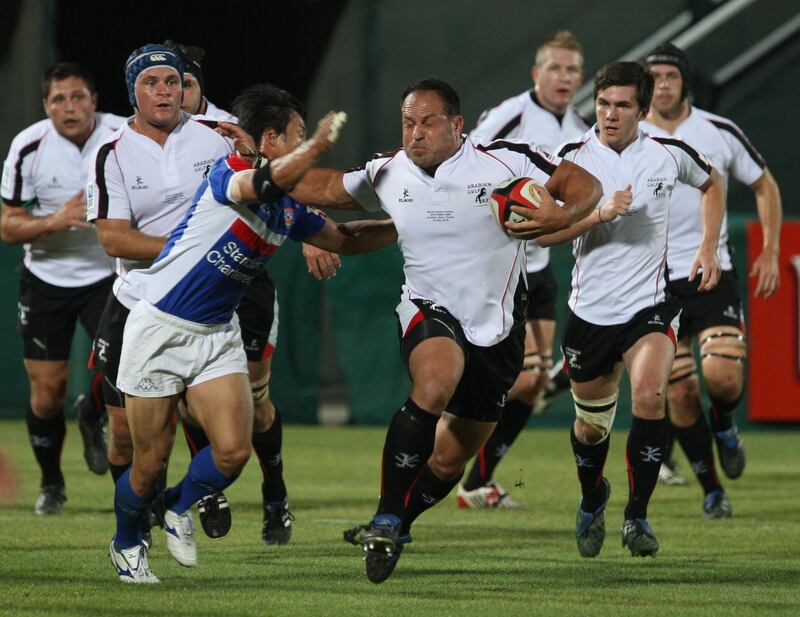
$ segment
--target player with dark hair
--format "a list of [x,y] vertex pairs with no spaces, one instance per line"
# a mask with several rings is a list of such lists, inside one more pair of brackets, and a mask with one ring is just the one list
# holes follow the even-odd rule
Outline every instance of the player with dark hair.
[[[117,129],[124,119],[95,111],[98,99],[92,72],[76,63],[59,63],[47,69],[42,80],[43,107],[47,117],[22,131],[13,141],[3,167],[0,230],[3,242],[25,246],[20,272],[18,327],[23,339],[24,362],[30,385],[30,402],[25,416],[29,438],[42,474],[41,491],[34,506],[36,514],[59,514],[67,497],[60,461],[66,430],[64,411],[70,350],[77,320],[92,338],[113,280],[113,264],[103,250],[94,229],[85,221],[86,203],[84,192],[91,151]],[[102,420],[104,412],[100,374],[94,377],[90,391],[76,400],[75,409],[84,446],[84,456],[91,472],[104,475],[108,467]]]
[[[236,103],[244,129],[262,131],[251,135],[256,150],[250,164],[234,153],[217,161],[197,192],[193,204],[150,268],[129,273],[122,285],[128,295],[139,299],[126,324],[117,384],[125,393],[135,452],[132,467],[121,476],[116,487],[117,530],[110,546],[111,559],[122,582],[156,583],[139,533],[141,520],[155,499],[158,480],[171,451],[175,428],[171,420],[180,399],[186,397],[189,412],[203,428],[212,443],[192,458],[187,475],[164,494],[169,551],[184,566],[196,566],[197,556],[188,509],[205,495],[221,492],[234,481],[250,456],[253,412],[246,358],[234,310],[251,280],[286,239],[305,240],[348,255],[379,248],[397,240],[392,221],[357,221],[339,225],[285,195],[319,157],[330,149],[344,120],[343,114],[328,113],[311,139],[305,140],[305,123],[285,92],[265,84],[250,87]],[[272,124],[285,126],[279,134]],[[285,113],[287,122],[274,118]]]
[[[404,259],[405,282],[397,309],[402,353],[413,383],[410,396],[395,414],[387,431],[382,460],[381,494],[376,514],[368,525],[346,532],[346,538],[366,550],[366,572],[370,581],[380,583],[391,575],[410,536],[411,525],[420,514],[446,497],[459,481],[465,466],[490,436],[503,409],[506,395],[521,369],[523,357],[525,286],[523,277],[523,243],[502,232],[494,222],[488,198],[493,187],[512,176],[529,176],[544,184],[542,207],[532,213],[533,220],[505,225],[525,238],[562,228],[590,212],[599,197],[599,184],[590,174],[568,162],[562,162],[534,146],[501,140],[479,147],[464,134],[458,95],[448,83],[429,77],[411,84],[403,93],[401,108],[403,148],[377,156],[362,168],[345,173],[333,170],[311,170],[295,190],[296,198],[325,206],[385,210],[395,222]],[[566,205],[558,208],[549,191]]]
[[[248,287],[237,310],[247,357],[254,402],[253,448],[258,458],[263,476],[261,489],[263,508],[262,542],[266,544],[287,544],[291,537],[293,516],[288,508],[288,495],[283,472],[282,437],[282,419],[269,394],[272,359],[277,343],[279,309],[276,286],[264,268]],[[176,51],[184,64],[184,88],[182,109],[189,113],[203,113],[197,119],[214,128],[220,122],[239,123],[237,117],[214,106],[202,94],[206,87],[201,63],[206,53],[202,49],[167,40],[167,45]],[[234,101],[234,108],[249,116],[243,120],[252,130],[254,122],[266,122],[279,134],[283,134],[289,119],[288,112],[293,110],[305,120],[306,113],[301,103],[287,93],[281,91],[281,106],[254,111],[246,100]],[[202,526],[207,535],[217,538],[226,534],[231,524],[230,507],[224,494],[208,495],[198,506]],[[193,456],[210,443],[203,430],[184,414],[182,424],[187,443]],[[304,253],[315,251],[321,257],[329,253],[303,243]],[[254,95],[249,89],[240,95],[246,98]],[[259,129],[250,134],[261,134]]]
[[666,441],[665,394],[673,358],[680,307],[668,297],[664,277],[671,192],[679,180],[700,189],[702,232],[687,278],[701,293],[716,286],[720,269],[716,251],[724,208],[724,191],[721,179],[708,162],[690,146],[677,139],[651,138],[639,130],[639,122],[645,117],[653,91],[653,78],[636,62],[615,62],[600,69],[593,80],[597,124],[580,138],[559,148],[559,155],[586,168],[602,182],[604,195],[595,213],[566,230],[537,240],[545,246],[573,239],[574,266],[568,314],[562,341],[577,415],[570,435],[582,496],[576,519],[576,541],[581,557],[594,557],[600,552],[605,536],[605,510],[612,487],[603,475],[623,369],[630,377],[633,419],[626,446],[629,492],[621,534],[623,543],[634,556],[654,556],[660,547],[647,519],[649,501],[656,483]]
[[[670,293],[678,299],[682,308],[678,346],[668,389],[669,415],[676,435],[705,494],[703,516],[710,519],[729,517],[732,513],[731,505],[716,472],[713,456],[712,435],[716,443],[722,469],[730,479],[741,476],[745,463],[744,450],[734,418],[734,412],[743,395],[746,351],[745,331],[736,274],[728,247],[727,218],[723,223],[717,251],[723,268],[720,283],[711,293],[701,294],[685,280],[690,265],[692,246],[697,244],[702,230],[698,206],[700,195],[693,187],[678,183],[672,195],[673,211],[669,232],[668,273]],[[652,104],[643,128],[652,135],[668,137],[678,135],[707,156],[721,175],[726,185],[730,175],[753,189],[764,238],[763,248],[750,274],[758,280],[754,296],[768,298],[777,291],[780,281],[778,262],[782,213],[779,188],[762,157],[739,128],[731,120],[694,107],[689,101],[690,81],[688,56],[672,43],[654,48],[645,58],[646,65],[655,82]],[[711,403],[710,428],[702,409],[699,383],[692,345],[693,338],[697,340],[701,357],[701,369]]]
[[[457,500],[459,506],[477,508],[514,507],[520,504],[512,499],[506,490],[493,480],[494,471],[528,421],[539,396],[549,379],[548,370],[553,366],[552,357],[555,326],[557,285],[549,263],[549,250],[532,241],[526,243],[526,273],[528,296],[524,368],[511,390],[503,413],[493,434],[480,450],[470,471],[458,489]],[[583,54],[581,45],[569,31],[559,31],[542,42],[538,48],[531,74],[534,84],[533,88],[506,100],[483,113],[469,138],[483,146],[494,140],[503,139],[534,143],[551,152],[560,144],[581,135],[589,127],[571,105],[572,98],[583,79]]]

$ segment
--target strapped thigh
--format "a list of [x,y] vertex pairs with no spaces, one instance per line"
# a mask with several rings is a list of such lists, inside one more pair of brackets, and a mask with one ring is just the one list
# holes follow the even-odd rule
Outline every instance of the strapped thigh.
[[669,386],[685,380],[696,374],[697,367],[691,345],[691,338],[683,338],[677,342],[676,354],[673,363],[668,383]]
[[747,357],[746,338],[743,332],[735,328],[731,328],[731,330],[727,331],[720,330],[712,333],[703,338],[700,342],[700,348],[702,361],[710,357],[716,358],[720,358],[742,364]]

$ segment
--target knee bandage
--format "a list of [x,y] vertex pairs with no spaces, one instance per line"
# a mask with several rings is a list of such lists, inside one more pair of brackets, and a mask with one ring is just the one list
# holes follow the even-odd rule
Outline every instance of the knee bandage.
[[674,360],[669,380],[669,385],[682,381],[694,375],[696,371],[696,366],[694,356],[690,350],[677,353]]
[[746,344],[746,339],[744,335],[741,331],[719,331],[706,336],[700,343],[701,356],[703,360],[710,357],[721,358],[742,364],[747,355]]
[[269,392],[269,380],[270,376],[269,373],[267,375],[255,382],[251,382],[251,390],[254,403],[258,403],[267,397]]
[[588,424],[600,433],[601,437],[597,444],[608,438],[616,413],[618,394],[618,390],[612,395],[604,399],[585,400],[573,395],[576,413],[576,417],[580,420]]
[[532,352],[534,353],[525,354],[523,362],[523,371],[531,371],[540,372],[542,369],[542,360],[541,355],[537,352]]

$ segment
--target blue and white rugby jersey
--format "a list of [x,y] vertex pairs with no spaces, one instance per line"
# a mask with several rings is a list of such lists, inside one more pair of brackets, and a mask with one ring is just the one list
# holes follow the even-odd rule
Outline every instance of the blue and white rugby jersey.
[[124,295],[133,303],[143,298],[161,311],[192,322],[207,325],[229,323],[249,284],[265,263],[287,238],[300,241],[319,232],[325,224],[325,216],[286,196],[273,203],[242,205],[234,203],[229,196],[230,181],[236,173],[253,168],[232,153],[216,161],[208,175],[196,192],[193,204],[181,222],[172,232],[162,251],[150,267],[130,272],[119,291],[120,298]]

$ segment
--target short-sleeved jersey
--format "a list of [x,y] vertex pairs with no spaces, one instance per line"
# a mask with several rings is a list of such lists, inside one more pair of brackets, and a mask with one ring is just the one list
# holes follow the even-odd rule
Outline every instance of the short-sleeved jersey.
[[640,130],[636,140],[620,153],[602,144],[593,126],[580,140],[567,143],[559,149],[559,155],[585,168],[601,182],[603,191],[598,208],[616,192],[632,185],[633,200],[629,212],[607,223],[596,225],[573,241],[574,266],[569,306],[578,317],[596,325],[612,325],[626,323],[640,310],[653,306],[665,300],[667,244],[668,226],[670,222],[670,197],[678,181],[697,187],[702,186],[709,178],[712,168],[706,159],[680,139],[652,137]]
[[[749,186],[763,175],[766,163],[738,126],[726,118],[692,107],[689,116],[678,126],[673,134],[651,123],[643,122],[641,127],[652,136],[679,137],[706,156],[722,177],[726,187],[730,176]],[[701,193],[695,188],[679,183],[675,188],[672,196],[668,259],[669,276],[674,280],[688,278],[693,260],[702,238],[702,228],[700,207]],[[722,224],[718,254],[722,270],[729,270],[733,267],[728,247],[727,211]]]
[[523,269],[523,243],[509,237],[497,226],[488,203],[492,187],[513,176],[529,176],[544,185],[560,163],[558,158],[520,142],[498,141],[479,147],[464,135],[464,143],[453,156],[440,164],[432,177],[412,162],[403,150],[377,156],[363,168],[344,174],[344,185],[348,193],[366,210],[384,209],[392,218],[399,236],[398,242],[403,255],[405,280],[403,292],[407,297],[431,300],[447,308],[459,321],[469,341],[478,346],[491,346],[504,339],[511,331],[514,294]]
[[235,173],[252,168],[232,153],[218,160],[198,189],[194,203],[179,224],[172,232],[163,250],[150,267],[130,272],[121,286],[120,294],[135,301],[143,298],[163,312],[200,324],[221,324],[229,322],[251,280],[287,238],[300,241],[319,232],[325,224],[325,216],[286,196],[272,203],[244,205],[235,204],[230,197],[230,183]]
[[229,112],[218,107],[206,99],[206,110],[202,115],[216,120],[234,123],[238,123],[238,119]]
[[[191,204],[195,193],[217,159],[230,153],[232,149],[229,142],[209,127],[195,121],[187,114],[182,114],[181,122],[168,137],[163,148],[153,140],[133,130],[130,125],[132,117],[96,150],[90,171],[87,192],[87,220],[110,219],[130,220],[132,228],[150,236],[165,237],[180,223]],[[120,302],[130,309],[133,303],[117,292],[123,279],[132,270],[149,266],[150,260],[117,259],[117,279],[114,289]]]
[[[3,202],[11,206],[28,208],[33,216],[46,216],[54,214],[63,204],[85,188],[93,150],[106,139],[124,122],[124,118],[110,114],[95,113],[95,130],[81,149],[59,133],[50,119],[46,119],[35,123],[18,134],[13,141],[4,163],[1,190]],[[47,235],[24,245],[23,263],[36,277],[52,285],[69,288],[89,285],[113,274],[113,260],[107,256],[99,242],[95,229],[74,227]]]
[[[533,89],[507,99],[482,113],[475,128],[470,134],[470,138],[477,144],[486,144],[497,139],[505,139],[521,141],[541,147],[550,152],[554,152],[558,145],[581,136],[589,127],[573,107],[568,107],[564,115],[559,117],[540,105]],[[527,272],[539,272],[549,264],[549,248],[540,247],[535,241],[526,242]]]

